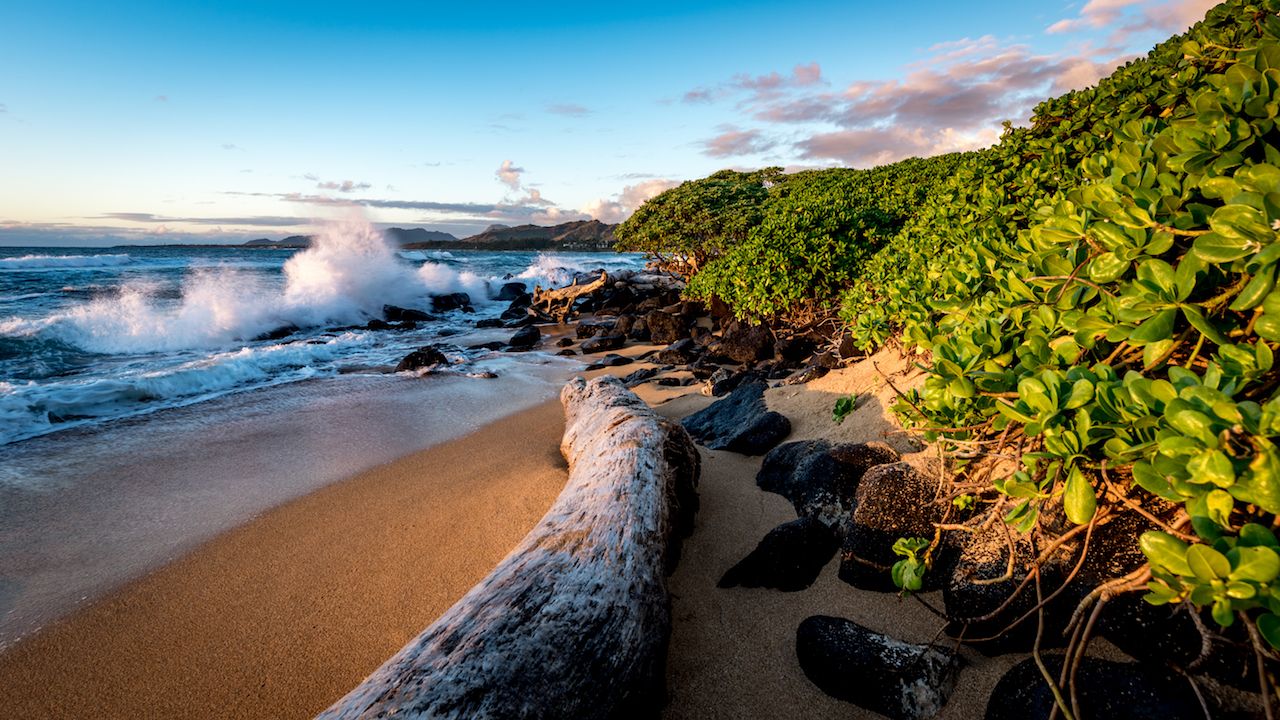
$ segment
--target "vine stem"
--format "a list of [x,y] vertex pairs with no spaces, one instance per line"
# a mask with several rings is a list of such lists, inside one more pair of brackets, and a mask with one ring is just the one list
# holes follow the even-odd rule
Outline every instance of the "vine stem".
[[1056,706],[1060,709],[1066,720],[1075,720],[1076,716],[1072,712],[1059,687],[1050,673],[1041,656],[1040,649],[1044,627],[1044,613],[1038,567],[1032,571],[1035,575],[1035,584],[1039,606],[1037,631],[1032,651],[1033,658],[1043,678],[1054,697]]
[[1248,631],[1255,657],[1266,720],[1274,720],[1273,708],[1270,693],[1270,685],[1266,670],[1259,632],[1255,624],[1244,613],[1240,611],[1239,615]]

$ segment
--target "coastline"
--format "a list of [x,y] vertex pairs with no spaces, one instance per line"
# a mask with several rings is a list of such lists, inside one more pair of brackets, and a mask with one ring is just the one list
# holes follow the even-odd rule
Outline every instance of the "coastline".
[[565,468],[558,450],[563,424],[559,402],[551,400],[500,419],[460,438],[422,450],[325,487],[261,514],[20,642],[0,656],[0,706],[19,717],[310,717],[343,695],[488,573],[542,516],[564,484]]

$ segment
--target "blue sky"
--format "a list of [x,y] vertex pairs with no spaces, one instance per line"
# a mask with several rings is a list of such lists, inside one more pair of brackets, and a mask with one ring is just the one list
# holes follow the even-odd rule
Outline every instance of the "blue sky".
[[433,227],[464,236],[491,224],[548,223],[592,217],[615,223],[660,189],[725,167],[862,165],[990,144],[1004,119],[1023,120],[1035,100],[1086,84],[1198,18],[1214,3],[1203,0],[1116,0],[989,2],[686,2],[510,4],[444,8],[428,3],[108,3],[7,2],[0,15],[0,244],[87,244],[238,239],[304,232],[353,203],[379,224]]

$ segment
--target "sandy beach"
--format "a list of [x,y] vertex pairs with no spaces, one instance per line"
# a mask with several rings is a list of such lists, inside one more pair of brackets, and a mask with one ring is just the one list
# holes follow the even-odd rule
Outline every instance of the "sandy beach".
[[467,436],[388,463],[274,509],[26,640],[0,658],[0,706],[8,718],[308,718],[340,697],[481,579],[540,518],[564,484],[565,470],[558,448],[563,427],[561,405],[553,400],[495,422]]

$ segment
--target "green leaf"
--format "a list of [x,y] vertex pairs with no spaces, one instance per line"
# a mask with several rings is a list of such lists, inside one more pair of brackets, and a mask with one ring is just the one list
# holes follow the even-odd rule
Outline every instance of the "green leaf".
[[1139,539],[1139,547],[1154,567],[1158,568],[1179,576],[1189,576],[1193,574],[1186,557],[1189,546],[1184,542],[1166,533],[1159,531],[1147,531]]
[[1216,489],[1205,495],[1205,506],[1212,521],[1225,528],[1230,527],[1230,516],[1235,504],[1234,498],[1227,491]]
[[1234,237],[1227,237],[1213,232],[1196,238],[1193,244],[1193,250],[1200,258],[1206,262],[1218,264],[1227,263],[1245,257],[1253,252],[1253,246],[1249,241]]
[[1135,482],[1145,490],[1164,499],[1174,501],[1181,501],[1182,497],[1174,491],[1168,481],[1147,462],[1142,461],[1134,464],[1132,471]]
[[1087,524],[1094,517],[1097,502],[1094,488],[1077,467],[1073,465],[1066,483],[1063,500],[1065,513],[1070,521],[1078,525]]
[[1231,580],[1269,583],[1280,574],[1280,558],[1275,549],[1268,547],[1236,547],[1229,552],[1229,558],[1234,560],[1232,564],[1233,568],[1229,576]]
[[1198,544],[1188,547],[1186,554],[1186,559],[1192,573],[1198,580],[1207,583],[1217,579],[1227,578],[1231,570],[1229,560],[1221,553],[1207,545]]
[[1259,616],[1256,620],[1256,624],[1259,631],[1263,638],[1275,649],[1280,650],[1280,617],[1272,613],[1267,613]]
[[1145,321],[1131,332],[1128,339],[1131,344],[1139,346],[1171,338],[1175,320],[1177,315],[1177,309],[1168,308],[1158,312],[1152,317]]
[[1230,459],[1220,451],[1215,449],[1206,451],[1193,458],[1188,464],[1188,469],[1191,473],[1191,480],[1197,483],[1212,484],[1221,488],[1227,488],[1235,483],[1236,475]]
[[1245,502],[1254,504],[1273,514],[1280,514],[1280,459],[1273,448],[1267,448],[1255,456],[1248,469],[1229,490],[1234,497]]
[[1130,268],[1130,261],[1119,257],[1115,252],[1108,252],[1100,255],[1093,259],[1089,266],[1088,273],[1091,280],[1100,284],[1110,283],[1120,278]]

